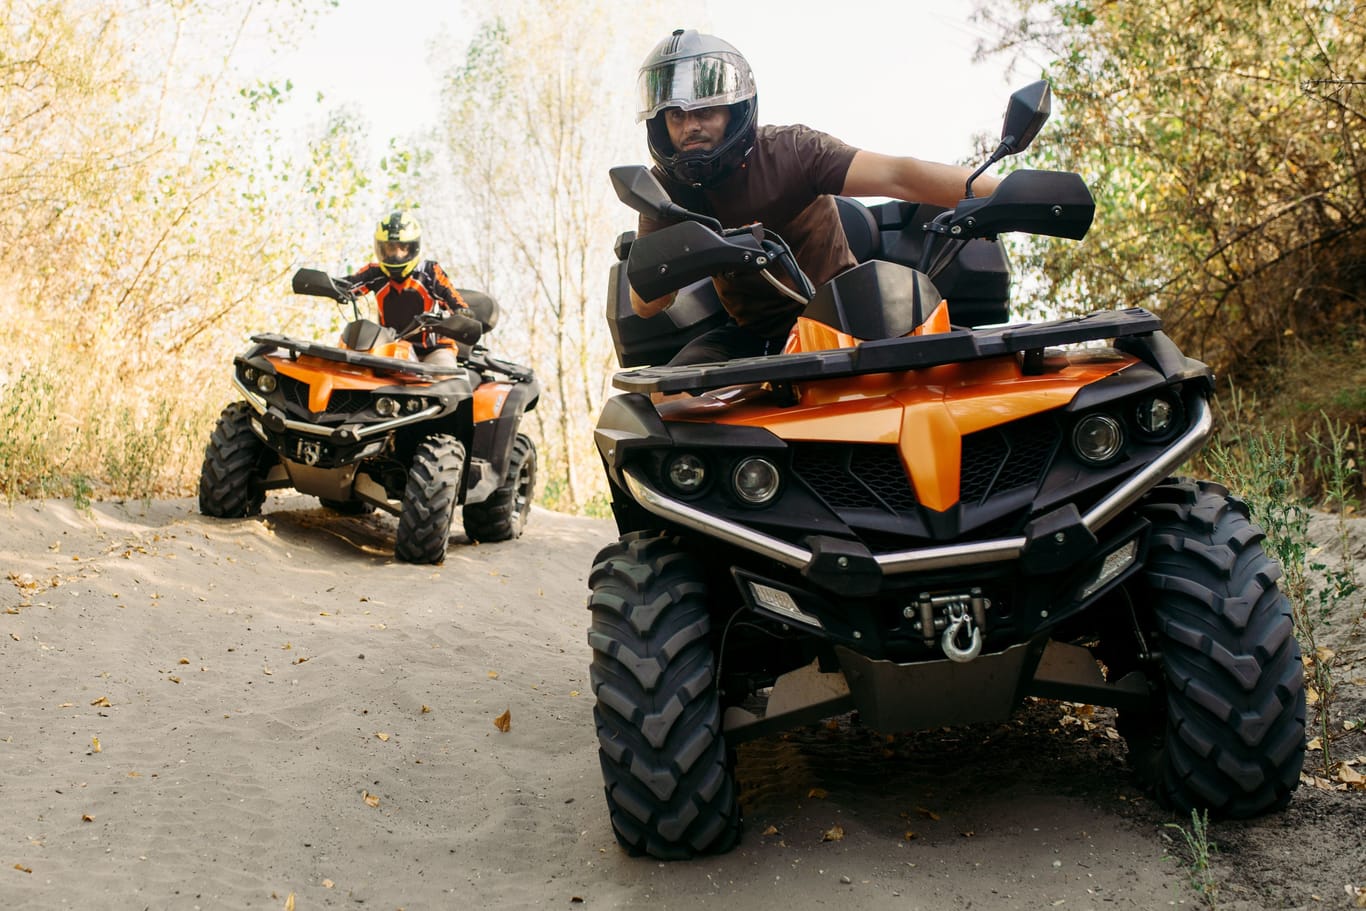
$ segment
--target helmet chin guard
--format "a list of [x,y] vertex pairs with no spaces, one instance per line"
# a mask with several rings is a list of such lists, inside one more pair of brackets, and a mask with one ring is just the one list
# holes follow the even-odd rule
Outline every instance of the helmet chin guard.
[[[751,69],[743,56],[730,44],[714,36],[679,29],[655,46],[640,68],[637,81],[637,120],[647,120],[647,138],[652,159],[667,175],[685,185],[705,187],[715,185],[739,166],[753,148],[757,130],[757,93]],[[717,106],[729,106],[731,114],[725,137],[711,150],[678,152],[670,139],[664,113],[672,107],[688,111]]]

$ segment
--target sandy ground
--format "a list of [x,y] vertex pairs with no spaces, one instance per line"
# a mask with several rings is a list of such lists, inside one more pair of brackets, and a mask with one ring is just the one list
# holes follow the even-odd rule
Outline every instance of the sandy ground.
[[[728,855],[672,865],[626,856],[614,842],[602,797],[587,672],[586,578],[594,552],[616,535],[611,523],[535,511],[521,540],[477,547],[457,537],[443,566],[422,568],[393,561],[391,517],[338,517],[300,496],[270,498],[263,519],[220,521],[199,516],[192,500],[96,505],[85,513],[60,500],[0,507],[0,901],[4,908],[645,908],[746,907],[760,911],[856,906],[862,909],[1203,907],[1208,903],[1191,887],[1180,835],[1128,780],[1123,748],[1101,712],[1034,702],[1010,723],[888,739],[860,728],[852,718],[743,746],[738,765],[747,825],[742,845]],[[1366,793],[1305,786],[1287,811],[1265,820],[1214,827],[1218,908],[1356,908],[1355,887],[1366,887]],[[1340,674],[1339,717],[1366,719],[1366,663],[1348,661]],[[1366,754],[1366,738],[1346,738],[1338,749]]]

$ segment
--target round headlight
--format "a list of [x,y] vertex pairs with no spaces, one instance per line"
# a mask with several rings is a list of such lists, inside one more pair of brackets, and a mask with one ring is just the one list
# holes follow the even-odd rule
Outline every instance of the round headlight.
[[1120,452],[1124,443],[1124,436],[1120,423],[1108,414],[1091,414],[1080,420],[1072,432],[1072,443],[1074,451],[1084,460],[1094,463],[1106,463],[1115,458]]
[[269,394],[275,391],[277,387],[277,380],[275,375],[271,373],[261,373],[256,379],[255,383],[257,390],[264,394]]
[[253,382],[257,376],[257,370],[253,367],[245,367],[243,370],[243,378],[248,382]]
[[426,400],[420,397],[412,397],[407,399],[405,406],[406,410],[410,413],[414,413],[426,406]]
[[732,475],[732,484],[737,495],[746,502],[755,505],[761,505],[771,501],[778,492],[780,480],[778,469],[768,460],[756,457],[748,457],[737,463]]
[[689,453],[675,455],[667,461],[665,474],[670,484],[680,492],[686,494],[696,493],[703,487],[707,475],[705,462],[699,456]]
[[399,413],[400,407],[399,403],[396,399],[389,397],[381,397],[376,400],[374,408],[380,416],[387,417],[391,417],[395,416]]
[[1176,425],[1179,416],[1178,405],[1166,396],[1154,396],[1142,400],[1138,405],[1135,412],[1135,422],[1141,433],[1154,437],[1162,437],[1171,432]]

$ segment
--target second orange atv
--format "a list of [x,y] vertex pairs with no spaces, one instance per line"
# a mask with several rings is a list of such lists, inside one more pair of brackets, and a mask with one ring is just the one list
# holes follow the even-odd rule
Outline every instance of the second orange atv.
[[[394,556],[411,563],[437,563],[444,559],[455,510],[461,506],[465,533],[475,541],[501,541],[521,535],[535,491],[536,451],[532,440],[518,430],[524,413],[536,406],[541,388],[530,369],[495,358],[476,342],[496,324],[498,309],[492,297],[476,291],[462,291],[473,315],[453,314],[444,319],[423,313],[401,333],[360,317],[355,296],[321,271],[301,268],[293,278],[293,291],[351,304],[353,315],[336,346],[269,334],[253,335],[251,348],[235,359],[233,382],[244,398],[225,407],[206,448],[199,485],[200,512],[219,518],[258,515],[268,490],[291,487],[340,512],[362,512],[378,508],[399,516]],[[458,353],[458,366],[423,363],[415,355],[409,337],[429,332],[451,340]]]
[[[1241,817],[1283,808],[1297,786],[1305,748],[1305,691],[1290,607],[1246,507],[1221,486],[1174,476],[1211,433],[1211,371],[1180,353],[1154,316],[1138,308],[1033,324],[1003,324],[1008,273],[994,238],[1010,230],[1078,239],[1089,230],[1095,203],[1079,175],[1017,169],[991,194],[937,213],[894,202],[869,210],[844,199],[847,232],[864,262],[813,290],[781,240],[757,225],[729,228],[675,206],[646,169],[614,168],[616,192],[633,209],[676,223],[638,239],[624,235],[607,306],[623,367],[595,430],[621,538],[598,553],[589,580],[591,674],[600,759],[612,828],[628,851],[673,859],[730,849],[741,833],[733,745],[856,708],[863,723],[885,733],[1006,719],[1029,695],[1114,707],[1138,777],[1168,807]],[[784,354],[683,367],[651,367],[719,317],[708,275],[783,270],[806,304]],[[1049,87],[1039,82],[1012,96],[995,160],[1025,148],[1048,114]],[[634,319],[625,298],[627,281],[647,301],[682,288],[673,307],[651,320]]]

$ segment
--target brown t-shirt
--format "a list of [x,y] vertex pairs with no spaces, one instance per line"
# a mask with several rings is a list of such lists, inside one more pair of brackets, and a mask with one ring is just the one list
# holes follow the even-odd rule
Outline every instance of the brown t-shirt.
[[[758,222],[784,239],[792,248],[798,263],[816,288],[857,263],[847,244],[833,196],[841,193],[850,164],[858,150],[829,135],[802,125],[759,127],[754,148],[743,164],[714,187],[699,189],[682,186],[655,168],[655,175],[676,202],[688,209],[715,217],[728,229]],[[716,276],[714,281],[724,306],[737,323],[766,338],[785,333],[803,306],[778,293],[758,274]],[[638,232],[639,236],[677,222],[640,216]],[[780,267],[773,273],[787,281]]]

